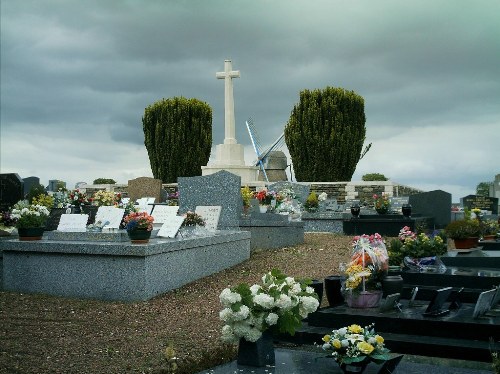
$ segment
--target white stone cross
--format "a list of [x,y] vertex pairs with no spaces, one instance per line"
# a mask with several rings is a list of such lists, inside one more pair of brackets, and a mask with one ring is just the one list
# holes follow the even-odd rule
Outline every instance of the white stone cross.
[[236,78],[240,77],[240,71],[232,71],[232,65],[231,60],[225,60],[224,64],[225,72],[216,72],[216,79],[225,79],[225,135],[224,144],[237,144],[235,136],[235,123],[234,106],[233,89],[233,85],[232,78]]

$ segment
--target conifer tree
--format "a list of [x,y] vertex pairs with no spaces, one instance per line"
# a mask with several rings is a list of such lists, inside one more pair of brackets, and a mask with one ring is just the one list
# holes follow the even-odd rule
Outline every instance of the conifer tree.
[[366,132],[365,124],[364,99],[353,91],[348,91],[342,88],[326,87],[324,90],[301,90],[299,103],[294,106],[289,120],[285,128],[285,140],[291,156],[297,181],[319,182],[328,181],[350,181],[362,154],[362,150]]
[[201,176],[201,167],[207,164],[210,156],[212,141],[212,109],[208,104],[197,99],[187,99],[183,97],[175,97],[158,101],[146,108],[142,121],[145,138],[145,144],[149,157],[153,176],[165,183],[177,182],[177,177]]

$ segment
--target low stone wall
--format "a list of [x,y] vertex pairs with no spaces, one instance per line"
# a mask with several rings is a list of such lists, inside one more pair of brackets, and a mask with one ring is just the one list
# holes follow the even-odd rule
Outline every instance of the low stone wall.
[[134,301],[146,300],[198,279],[231,267],[250,257],[250,236],[249,232],[220,231],[213,236],[178,239],[154,238],[146,245],[134,245],[129,242],[107,242],[103,243],[79,241],[72,242],[48,240],[45,235],[41,241],[25,242],[14,239],[2,242],[3,252],[3,288],[8,291],[49,294],[59,296],[107,300]]

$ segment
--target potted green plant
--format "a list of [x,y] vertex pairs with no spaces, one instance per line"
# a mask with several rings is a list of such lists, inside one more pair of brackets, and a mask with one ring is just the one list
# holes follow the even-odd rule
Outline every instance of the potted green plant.
[[40,240],[45,229],[45,225],[50,214],[49,210],[45,206],[36,204],[30,204],[26,201],[20,201],[14,205],[10,216],[17,221],[15,225],[18,231],[19,236],[19,240],[23,241],[34,240]]
[[476,247],[477,245],[480,234],[480,225],[478,220],[472,219],[463,219],[451,222],[447,225],[444,231],[448,238],[452,239],[455,243],[455,247],[458,249],[464,249]]

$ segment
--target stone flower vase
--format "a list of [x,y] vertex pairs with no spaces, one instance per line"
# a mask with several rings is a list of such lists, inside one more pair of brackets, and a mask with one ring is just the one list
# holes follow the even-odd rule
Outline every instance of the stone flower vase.
[[266,213],[268,210],[268,205],[259,205],[259,209],[260,213]]
[[387,275],[382,279],[381,284],[382,282],[383,297],[387,297],[387,296],[395,293],[399,293],[401,294],[403,290],[404,281],[401,275]]
[[344,297],[341,290],[342,286],[342,283],[345,279],[345,277],[332,275],[325,278],[324,281],[324,287],[327,300],[330,307],[338,306],[344,304]]
[[249,342],[242,338],[240,338],[238,350],[237,364],[242,365],[258,367],[263,367],[267,365],[275,365],[275,355],[272,332],[268,330],[263,332],[261,337],[255,342]]

